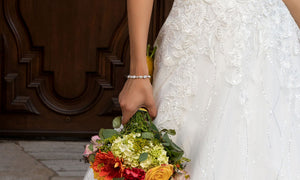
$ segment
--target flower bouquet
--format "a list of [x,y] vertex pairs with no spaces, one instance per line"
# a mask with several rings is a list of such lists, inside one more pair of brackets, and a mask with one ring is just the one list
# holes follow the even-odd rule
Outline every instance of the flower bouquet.
[[157,128],[152,122],[151,118],[146,109],[140,108],[131,118],[129,122],[123,126],[121,123],[121,115],[113,119],[113,125],[114,129],[101,129],[98,135],[93,136],[91,140],[91,144],[86,145],[83,155],[86,161],[90,163],[90,168],[92,168],[94,173],[94,178],[98,180],[158,180],[181,179],[189,179],[189,175],[184,170],[185,166],[189,159],[183,157],[184,152],[169,138],[169,135],[174,135],[176,131],[172,130],[164,129],[160,131]]
[[[113,179],[118,180],[150,180],[189,179],[189,175],[184,170],[185,166],[189,159],[182,157],[184,153],[169,137],[169,135],[175,135],[175,130],[162,129],[160,132],[157,127],[153,124],[150,116],[146,109],[141,108],[131,117],[130,122],[123,126],[121,123],[121,115],[113,119],[113,125],[114,129],[102,129],[99,131],[99,135],[96,135],[91,138],[91,144],[86,145],[83,155],[86,162],[90,163],[90,168],[92,168],[94,173],[94,178],[98,180],[109,180]],[[150,50],[150,44],[147,47],[147,57],[146,59],[150,77],[152,77],[154,66],[153,64],[156,47]]]

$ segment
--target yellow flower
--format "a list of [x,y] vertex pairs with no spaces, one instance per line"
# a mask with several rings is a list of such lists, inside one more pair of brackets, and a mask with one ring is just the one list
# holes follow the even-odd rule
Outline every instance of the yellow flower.
[[148,171],[147,172],[145,176],[145,180],[167,180],[172,176],[173,172],[173,165],[160,165],[162,166],[158,166],[153,168]]
[[99,174],[94,172],[94,179],[99,180],[105,180],[105,177],[101,176],[100,178]]
[[153,62],[153,58],[149,56],[146,57],[147,61],[148,70],[150,77],[151,75],[151,83],[152,81],[153,71],[154,67]]
[[156,45],[150,53],[150,44],[148,44],[146,54],[146,59],[148,68],[148,72],[151,77],[150,81],[151,81],[152,84],[153,78],[152,75],[153,77],[154,61],[154,55],[156,51],[157,48]]

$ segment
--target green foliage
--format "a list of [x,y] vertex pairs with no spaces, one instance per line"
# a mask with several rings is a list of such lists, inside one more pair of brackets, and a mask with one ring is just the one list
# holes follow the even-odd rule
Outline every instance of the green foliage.
[[147,139],[151,139],[149,140],[154,139],[154,134],[151,132],[142,132],[142,138]]
[[147,160],[148,156],[148,153],[141,153],[139,157],[139,162],[141,162]]
[[99,132],[99,136],[101,139],[105,139],[110,138],[115,135],[120,134],[118,132],[113,129],[105,129],[101,128],[101,130]]
[[172,129],[164,129],[160,131],[158,129],[152,122],[151,118],[148,112],[146,111],[138,110],[132,117],[129,122],[124,126],[124,130],[120,133],[123,134],[128,134],[132,132],[142,133],[142,138],[147,139],[155,139],[163,145],[165,150],[167,151],[167,156],[168,154],[169,158],[170,163],[174,164],[176,162],[180,161],[184,153],[184,151],[173,142],[169,137],[169,135],[175,135],[176,131]]
[[100,147],[100,149],[102,152],[106,152],[110,151],[111,147],[111,146],[114,141],[118,136],[119,135],[114,135],[111,137],[106,139],[102,139],[102,143],[104,144]]
[[155,46],[152,50],[150,44],[147,45],[146,55],[151,58],[153,58],[157,49],[157,46]]
[[184,151],[173,142],[169,137],[167,133],[165,133],[162,137],[162,139],[163,143],[162,143],[164,147],[167,152],[167,154],[169,157],[170,162],[173,164],[181,159],[184,153]]
[[93,151],[93,144],[90,144],[88,147],[90,151]]
[[114,118],[112,124],[113,124],[113,128],[119,128],[121,125],[121,116],[118,116]]
[[170,135],[176,135],[176,131],[173,129],[164,129],[160,131],[163,132],[164,132]]
[[88,159],[90,162],[94,162],[95,156],[94,154],[90,154],[88,157]]
[[[120,137],[122,138],[126,135],[133,133],[140,133],[140,136],[135,138],[135,142],[133,148],[136,150],[140,150],[147,146],[149,147],[149,140],[155,145],[162,144],[165,151],[166,151],[169,158],[169,164],[180,164],[181,167],[183,162],[187,162],[190,160],[183,157],[184,151],[173,142],[169,137],[169,135],[174,135],[176,134],[175,130],[171,129],[164,129],[160,131],[158,129],[153,122],[149,114],[146,110],[142,110],[140,109],[133,115],[128,123],[124,125],[124,127],[121,132],[118,132],[113,129],[101,129],[99,132],[99,136],[101,139],[101,143],[103,144],[100,148],[101,152],[106,152],[111,151],[112,145],[115,140]],[[139,162],[147,160],[149,153],[145,152],[139,155]],[[120,116],[113,119],[113,126],[116,128],[120,127],[118,123],[122,121]],[[95,156],[90,155],[89,159],[93,160]],[[92,151],[92,146],[88,148]]]
[[129,134],[133,132],[138,133],[147,132],[151,132],[150,129],[150,122],[152,121],[150,116],[149,113],[141,110],[138,110],[131,118],[129,122],[125,125],[123,131],[121,131],[121,134]]

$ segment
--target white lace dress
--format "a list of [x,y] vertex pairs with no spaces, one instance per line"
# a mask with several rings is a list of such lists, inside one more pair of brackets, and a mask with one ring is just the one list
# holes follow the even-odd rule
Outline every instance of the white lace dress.
[[[158,47],[155,58],[153,87],[155,100],[158,110],[158,114],[154,121],[159,128],[175,128],[178,134],[172,139],[185,150],[185,156],[192,160],[187,167],[192,180],[293,180],[300,179],[300,31],[282,0],[175,0],[169,16],[163,25],[154,44]],[[85,180],[93,180],[93,174],[90,169],[85,176]]]

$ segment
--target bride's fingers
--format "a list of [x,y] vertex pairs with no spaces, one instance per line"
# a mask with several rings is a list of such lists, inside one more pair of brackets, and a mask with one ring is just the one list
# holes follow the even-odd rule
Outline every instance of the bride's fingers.
[[122,124],[127,124],[132,116],[134,115],[137,110],[138,109],[133,108],[123,107],[122,110]]
[[157,110],[154,100],[152,100],[146,104],[146,107],[149,113],[149,115],[150,115],[152,119],[156,117],[157,115]]

